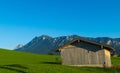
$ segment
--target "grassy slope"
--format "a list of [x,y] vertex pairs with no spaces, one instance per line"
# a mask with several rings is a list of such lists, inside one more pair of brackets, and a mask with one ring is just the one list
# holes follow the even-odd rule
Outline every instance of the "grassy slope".
[[[57,57],[58,58],[60,57],[58,56],[42,55],[31,54],[27,53],[19,52],[12,51],[0,49],[0,73],[120,73],[119,67],[117,69],[114,67],[111,69],[107,68],[107,69],[102,68],[98,68],[84,67],[75,67],[65,66],[58,64],[54,64],[54,63]],[[115,66],[120,66],[120,58],[112,58],[112,62]]]

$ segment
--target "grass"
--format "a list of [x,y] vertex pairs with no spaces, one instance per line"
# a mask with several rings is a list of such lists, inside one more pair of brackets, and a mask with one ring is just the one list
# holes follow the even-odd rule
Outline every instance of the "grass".
[[110,58],[112,59],[112,64],[115,66],[120,66],[120,57],[114,57]]
[[0,50],[0,73],[120,73],[120,58],[116,57],[112,57],[112,61],[113,67],[111,68],[106,68],[90,67],[77,67],[65,66],[60,64],[56,64],[55,62],[57,57],[58,58],[60,59],[60,57],[59,56],[43,55],[33,54],[21,52],[12,51],[1,49]]

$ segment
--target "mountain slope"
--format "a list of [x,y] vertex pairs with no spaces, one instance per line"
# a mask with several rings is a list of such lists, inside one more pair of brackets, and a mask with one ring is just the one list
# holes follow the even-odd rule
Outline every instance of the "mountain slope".
[[[63,45],[68,42],[74,40],[76,38],[81,37],[77,35],[65,36],[57,37],[53,38],[49,36],[45,35],[43,35],[39,37],[36,37],[31,41],[27,44],[21,47],[16,49],[17,51],[21,51],[35,53],[45,54],[52,53],[52,51],[58,47]],[[86,39],[94,41],[100,43],[102,43],[113,46],[116,50],[114,51],[119,52],[120,52],[120,38],[113,38],[103,37],[93,38],[87,37],[83,37],[81,38],[86,38]]]
[[46,54],[50,53],[56,48],[59,46],[63,45],[68,42],[76,38],[78,38],[78,36],[77,35],[71,36],[66,36],[68,37],[65,36],[53,38],[49,36],[45,35],[43,35],[39,37],[35,37],[34,39],[24,46],[15,50],[20,51],[35,53]]

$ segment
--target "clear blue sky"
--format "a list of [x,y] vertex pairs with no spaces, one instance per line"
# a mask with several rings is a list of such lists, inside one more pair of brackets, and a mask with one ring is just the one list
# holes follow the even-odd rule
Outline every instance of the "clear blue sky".
[[14,49],[17,44],[25,44],[30,41],[30,40],[36,36],[39,36],[43,34],[49,35],[54,37],[63,35],[67,35],[76,34],[81,36],[92,37],[98,37],[103,36],[101,37],[106,37],[106,36],[115,38],[116,37],[120,37],[120,0],[0,0],[0,42],[0,47],[4,48],[13,49]]

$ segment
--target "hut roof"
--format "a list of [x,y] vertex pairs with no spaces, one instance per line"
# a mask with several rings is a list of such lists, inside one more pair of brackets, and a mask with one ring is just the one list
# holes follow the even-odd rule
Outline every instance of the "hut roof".
[[114,50],[114,48],[108,45],[102,44],[103,43],[98,43],[94,41],[88,40],[80,37],[67,43],[65,45],[61,46],[54,50],[56,51],[60,51],[58,50],[62,49],[67,46],[76,42],[76,41],[80,41],[84,42],[95,45],[101,46],[105,48],[106,49],[110,50]]

